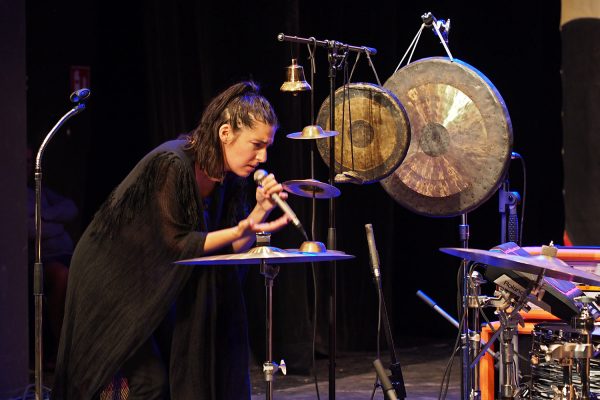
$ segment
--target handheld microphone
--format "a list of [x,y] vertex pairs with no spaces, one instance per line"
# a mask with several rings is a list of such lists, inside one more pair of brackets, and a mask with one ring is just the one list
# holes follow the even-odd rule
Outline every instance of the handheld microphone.
[[71,94],[70,98],[71,102],[75,103],[79,103],[88,99],[91,94],[91,91],[87,88],[83,88],[78,90],[77,90]]
[[[271,198],[284,213],[290,218],[293,225],[303,234],[304,238],[308,240],[307,235],[300,221],[296,215],[290,207],[285,201],[281,199],[277,193],[271,194]],[[255,171],[253,176],[254,180],[258,185],[262,185],[262,181],[268,174],[265,170],[259,169]]]
[[380,277],[379,256],[376,247],[374,235],[373,228],[371,224],[366,224],[365,226],[368,246],[369,250],[370,262],[374,278],[378,281]]

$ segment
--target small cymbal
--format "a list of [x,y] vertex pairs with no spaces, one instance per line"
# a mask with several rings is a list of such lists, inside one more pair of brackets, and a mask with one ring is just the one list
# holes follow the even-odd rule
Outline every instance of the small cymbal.
[[525,257],[501,253],[499,252],[465,248],[441,248],[440,251],[454,256],[492,266],[514,270],[536,275],[544,271],[544,276],[560,280],[571,281],[595,285],[600,284],[600,276],[595,274],[573,268],[561,260],[557,258],[545,256],[539,256]]
[[175,264],[184,265],[200,266],[219,265],[237,265],[260,264],[262,260],[269,264],[306,263],[325,261],[339,261],[354,258],[354,256],[340,251],[327,250],[318,252],[305,252],[293,249],[291,250],[284,250],[276,247],[268,246],[261,246],[253,248],[246,252],[242,253],[209,256],[191,259],[176,261]]
[[306,179],[302,180],[292,180],[284,182],[283,185],[284,190],[290,193],[305,197],[321,199],[327,199],[337,197],[341,194],[340,190],[333,186],[313,179]]
[[295,139],[318,139],[325,138],[338,135],[340,133],[336,131],[325,131],[318,125],[310,125],[303,128],[302,132],[296,132],[286,135],[288,138]]

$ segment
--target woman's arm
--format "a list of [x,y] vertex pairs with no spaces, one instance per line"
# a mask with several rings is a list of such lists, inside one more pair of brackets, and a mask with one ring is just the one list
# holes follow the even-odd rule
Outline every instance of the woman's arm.
[[235,253],[244,251],[251,247],[255,240],[255,234],[262,231],[269,232],[273,232],[279,230],[289,222],[289,218],[285,215],[271,222],[264,222],[277,204],[271,199],[271,195],[277,193],[283,200],[287,199],[287,193],[283,191],[282,185],[277,182],[272,173],[263,179],[261,186],[257,187],[256,192],[256,205],[247,218],[239,222],[238,226],[208,233],[204,246],[204,251],[208,253],[213,252],[231,243]]

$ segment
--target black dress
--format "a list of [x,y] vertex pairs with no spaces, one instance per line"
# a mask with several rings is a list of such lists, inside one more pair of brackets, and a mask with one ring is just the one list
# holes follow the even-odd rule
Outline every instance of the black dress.
[[[248,364],[247,322],[240,281],[236,267],[195,267],[174,265],[173,261],[202,256],[205,237],[208,230],[206,214],[212,222],[211,230],[234,225],[247,213],[242,179],[230,177],[213,192],[209,210],[204,210],[196,185],[192,156],[182,149],[186,141],[178,140],[165,143],[146,155],[117,188],[98,212],[78,243],[72,260],[67,298],[52,399],[95,399],[122,365],[153,333],[169,313],[174,317],[168,367],[171,399],[175,400],[198,399],[250,399]],[[232,252],[229,246],[223,253]]]

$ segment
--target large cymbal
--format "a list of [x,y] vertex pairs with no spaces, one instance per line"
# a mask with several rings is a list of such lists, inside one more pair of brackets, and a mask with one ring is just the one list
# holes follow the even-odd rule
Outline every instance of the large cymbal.
[[[367,83],[352,83],[335,90],[335,129],[342,133],[334,138],[335,156],[335,173],[351,170],[360,175],[360,183],[371,183],[376,182],[387,176],[398,167],[404,158],[410,139],[410,128],[406,112],[394,94],[379,86]],[[322,105],[317,117],[317,124],[326,129],[330,129],[330,98],[328,97]],[[329,140],[318,140],[317,144],[318,150],[326,164],[330,167]]]
[[473,67],[456,59],[452,62],[447,58],[435,57],[416,61],[395,72],[383,86],[396,95],[405,108],[411,125],[411,141],[406,157],[400,166],[381,183],[386,191],[399,203],[414,212],[428,216],[445,217],[458,215],[473,210],[492,196],[503,178],[510,159],[513,139],[511,122],[505,103],[497,90],[485,76]]
[[248,252],[222,255],[209,256],[191,259],[177,261],[176,264],[197,266],[222,265],[260,264],[263,259],[269,264],[306,263],[326,261],[339,261],[354,258],[354,256],[343,252],[330,250],[315,252],[306,252],[295,250],[283,250],[276,247],[265,246],[251,248]]
[[566,281],[570,281],[594,285],[600,285],[600,276],[595,274],[573,268],[558,258],[539,255],[539,256],[526,257],[500,253],[501,252],[464,248],[441,248],[440,251],[458,257],[468,260],[497,267],[524,272],[534,275],[539,275],[543,270],[544,276]]

